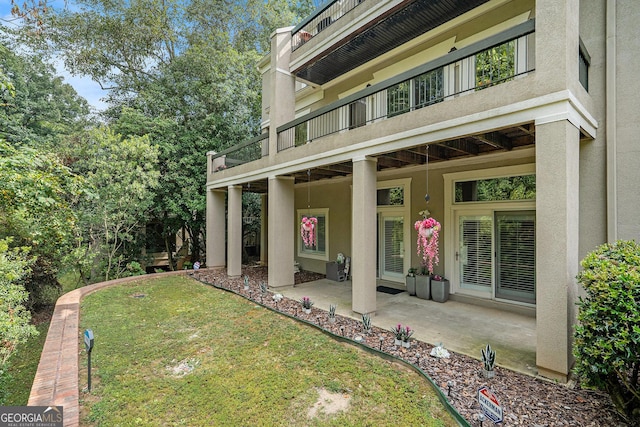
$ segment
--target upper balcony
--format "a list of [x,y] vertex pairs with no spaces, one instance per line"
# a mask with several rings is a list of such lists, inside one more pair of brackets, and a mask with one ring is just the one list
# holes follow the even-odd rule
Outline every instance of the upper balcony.
[[[277,128],[276,152],[269,153],[269,137],[266,133],[219,153],[209,153],[210,174],[251,162],[256,162],[256,167],[272,166],[301,156],[316,155],[338,145],[346,150],[359,139],[368,140],[409,130],[427,123],[435,110],[448,111],[450,118],[459,113],[460,103],[498,106],[511,101],[496,93],[504,93],[500,86],[509,82],[511,89],[505,89],[518,97],[526,96],[530,76],[535,69],[535,20],[528,21],[427,62],[415,68],[364,89],[295,119]],[[534,137],[532,126],[527,124],[435,143],[429,153],[430,159],[437,161],[473,156],[498,150],[508,150],[533,144]],[[393,153],[381,152],[377,154],[380,168],[394,167],[425,162],[425,146],[407,146]],[[349,162],[333,165],[325,171],[315,170],[327,177],[350,174],[351,168]],[[410,119],[403,118],[412,114],[420,115]],[[292,153],[296,148],[302,150],[301,154]],[[453,111],[444,104],[455,105]]]
[[327,3],[292,30],[292,45],[291,70],[297,78],[315,84],[322,85],[444,24],[489,1],[490,0],[405,0],[401,1],[357,0],[334,0]]

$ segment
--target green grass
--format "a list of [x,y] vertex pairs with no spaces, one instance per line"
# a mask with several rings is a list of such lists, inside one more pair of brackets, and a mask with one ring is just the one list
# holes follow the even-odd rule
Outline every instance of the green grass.
[[9,358],[9,367],[8,371],[9,375],[4,385],[1,395],[5,397],[4,402],[0,402],[3,406],[22,406],[27,405],[32,383],[37,369],[49,326],[49,322],[37,325],[38,335],[30,338],[27,342],[17,347],[16,352]]
[[[30,338],[27,342],[18,346],[15,353],[11,356],[8,366],[8,377],[4,379],[0,378],[0,388],[0,405],[11,406],[22,406],[27,405],[32,383],[35,376],[50,323],[48,321],[37,325],[38,335]],[[59,280],[63,288],[63,294],[77,288],[80,284],[79,277],[72,270],[60,275]],[[49,310],[54,311],[51,307]]]
[[[391,363],[350,345],[340,343],[312,328],[270,311],[241,298],[182,277],[173,276],[105,289],[86,297],[82,303],[81,329],[91,328],[96,339],[92,359],[93,386],[91,393],[81,392],[82,424],[99,426],[160,425],[209,426],[213,425],[266,426],[293,425],[320,426],[368,426],[401,425],[452,426],[457,424],[444,409],[426,380],[398,363]],[[318,390],[323,388],[350,397],[350,407],[345,411],[308,418],[308,411],[318,399]],[[87,385],[85,352],[81,356],[80,387]],[[194,369],[186,375],[176,375],[172,369],[181,365]]]

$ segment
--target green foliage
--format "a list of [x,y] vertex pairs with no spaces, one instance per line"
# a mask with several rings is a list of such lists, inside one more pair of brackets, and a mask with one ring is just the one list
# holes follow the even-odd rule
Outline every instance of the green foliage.
[[75,264],[84,278],[93,281],[99,278],[105,280],[130,275],[133,271],[126,266],[132,261],[140,258],[141,249],[144,239],[141,231],[148,220],[153,203],[153,189],[157,187],[159,174],[157,162],[158,150],[150,144],[148,136],[124,138],[108,128],[104,127],[92,131],[83,139],[77,142],[74,153],[76,160],[72,165],[73,171],[83,176],[91,193],[91,197],[80,200],[76,206],[79,218],[80,233],[78,237],[76,250],[72,254]]
[[22,283],[29,293],[28,308],[35,308],[52,304],[59,294],[61,289],[57,281],[57,271],[73,242],[76,220],[71,204],[81,193],[81,181],[53,155],[41,152],[29,147],[14,148],[4,141],[0,140],[0,238],[11,237],[11,246],[30,247],[29,256],[33,259],[31,270]]
[[577,276],[587,295],[580,298],[578,320],[575,331],[574,354],[576,358],[575,372],[589,385],[605,390],[609,393],[618,411],[630,420],[640,421],[640,389],[638,383],[638,374],[640,367],[640,246],[633,241],[619,241],[614,244],[605,244],[586,256],[582,262],[584,270]]
[[63,137],[81,129],[85,125],[89,110],[86,100],[80,97],[69,84],[64,83],[63,78],[55,76],[53,67],[44,63],[38,55],[15,54],[0,42],[0,106],[0,136],[14,146],[27,145],[41,149],[53,149],[61,142]]
[[26,248],[9,248],[10,239],[1,239],[0,244],[0,372],[0,376],[6,375],[6,363],[18,345],[24,342],[31,336],[37,333],[34,327],[30,323],[31,315],[24,305],[27,299],[28,295],[20,281],[28,271],[30,264]]

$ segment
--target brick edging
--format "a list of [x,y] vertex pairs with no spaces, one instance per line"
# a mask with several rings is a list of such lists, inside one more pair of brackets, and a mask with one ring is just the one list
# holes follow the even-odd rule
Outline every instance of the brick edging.
[[31,390],[28,402],[28,406],[63,406],[64,427],[79,427],[79,379],[78,375],[79,361],[79,309],[81,300],[87,295],[105,288],[142,279],[148,279],[168,275],[183,275],[188,272],[183,270],[173,272],[152,274],[122,278],[86,286],[67,293],[60,297],[56,303],[39,363]]

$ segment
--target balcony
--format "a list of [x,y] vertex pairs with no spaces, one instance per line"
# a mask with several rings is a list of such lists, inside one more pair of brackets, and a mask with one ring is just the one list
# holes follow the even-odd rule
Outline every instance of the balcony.
[[[336,134],[343,134],[418,110],[423,109],[520,78],[534,71],[535,67],[534,58],[535,21],[531,20],[491,37],[455,51],[400,75],[356,93],[339,101],[305,115],[278,128],[277,154],[310,144],[321,144],[323,138]],[[497,150],[510,150],[516,147],[533,144],[533,130],[526,125],[434,144],[429,153],[430,159],[436,161],[476,155]],[[268,155],[267,135],[263,135],[219,153],[212,154],[212,172],[256,160]],[[379,158],[379,168],[400,167],[409,164],[424,163],[426,155],[424,146],[391,153],[387,153]],[[333,165],[325,171],[315,171],[326,177],[349,174],[352,166],[346,163]],[[495,61],[496,56],[503,59]]]
[[[489,0],[412,0],[384,2],[376,0],[336,0],[315,11],[317,12],[292,30],[292,51],[294,52],[308,43],[318,49],[309,59],[294,67],[293,73],[300,79],[320,85],[324,84],[356,68],[485,3]],[[330,34],[324,38],[321,46],[310,41],[325,32]]]

